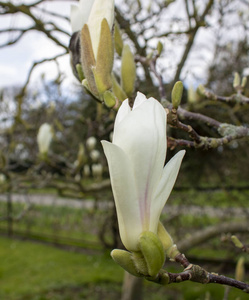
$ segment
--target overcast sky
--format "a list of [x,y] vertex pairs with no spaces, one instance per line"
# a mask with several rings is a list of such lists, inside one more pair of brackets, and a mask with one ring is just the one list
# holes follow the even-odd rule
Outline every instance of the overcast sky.
[[[36,31],[32,31],[25,34],[23,38],[16,44],[0,49],[0,87],[16,85],[21,85],[26,81],[29,70],[33,63],[42,59],[51,57],[55,54],[62,53],[63,49],[57,46],[52,42],[42,33]],[[213,57],[214,31],[206,29],[204,30],[200,29],[197,38],[199,41],[198,45],[205,44],[205,46],[202,45],[201,51],[197,48],[191,53],[186,65],[188,70],[182,73],[189,81],[194,80],[191,72],[200,77],[205,78],[205,72]],[[182,40],[177,46],[171,43],[170,39],[166,39],[164,57],[159,63],[159,67],[165,68],[167,70],[171,70],[175,67],[181,56],[184,43]],[[0,21],[0,29],[20,27],[25,28],[31,24],[29,18],[25,18],[20,14],[16,14],[11,16],[1,16]],[[64,15],[69,17],[71,4],[78,2],[76,1],[44,1],[39,7]],[[37,67],[32,77],[33,82],[37,80],[42,73],[46,73],[46,79],[51,79],[55,78],[57,71],[55,64],[51,63],[45,63]],[[167,20],[173,17],[178,17],[185,12],[182,6],[183,0],[176,0],[173,5],[169,6],[168,14],[165,18],[164,26],[172,26]],[[62,71],[66,74],[67,79],[64,84],[70,84],[76,82],[72,74],[69,61],[69,56],[67,55],[58,60]],[[15,34],[9,33],[4,35],[0,34],[0,45],[6,41],[15,38]],[[60,24],[67,32],[71,33],[70,23],[61,21]],[[240,32],[234,30],[232,26],[229,32],[230,37],[235,38],[239,36]],[[67,46],[69,42],[69,37],[65,35],[58,36]],[[19,4],[23,2],[27,3],[31,3],[35,0],[27,0],[25,1],[15,0],[11,2]],[[142,3],[146,9],[151,0],[143,0]],[[216,22],[215,15],[208,19],[210,23]],[[115,2],[124,4],[132,0],[121,1],[123,0],[117,0]],[[41,19],[46,17],[40,12],[35,11],[36,15],[40,15]],[[229,18],[226,23],[233,22],[233,18]],[[171,72],[167,72],[165,77],[169,77]],[[178,21],[174,26],[180,26]],[[205,2],[199,1],[200,6]]]
[[[63,53],[63,49],[57,46],[52,42],[42,33],[35,31],[27,32],[20,41],[13,45],[0,49],[0,85],[1,87],[18,84],[22,84],[26,81],[29,70],[33,63],[42,59],[51,57],[55,54]],[[0,17],[0,29],[18,27],[24,28],[29,26],[30,22],[28,18],[25,18],[20,14],[9,16]],[[64,1],[46,1],[39,7],[67,16],[69,16],[71,3]],[[34,73],[33,80],[36,80],[44,71],[47,79],[52,79],[57,73],[55,64],[51,63],[45,63],[38,67]],[[68,75],[68,79],[75,82],[70,67],[69,60],[69,56],[67,55],[59,59],[61,69]],[[9,33],[4,35],[0,35],[0,44],[15,37],[15,34]],[[71,29],[69,23],[59,21],[61,26],[63,23],[63,28],[70,33]],[[60,35],[60,39],[66,44],[69,44],[69,37]],[[26,0],[25,3],[31,3],[34,1]],[[21,1],[13,1],[19,3]]]

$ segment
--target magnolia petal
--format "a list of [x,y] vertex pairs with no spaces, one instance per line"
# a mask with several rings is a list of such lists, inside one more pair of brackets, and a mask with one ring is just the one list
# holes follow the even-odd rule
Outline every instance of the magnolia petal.
[[114,0],[95,0],[93,5],[91,11],[90,15],[88,19],[88,24],[90,32],[92,43],[94,54],[95,59],[97,58],[97,54],[100,37],[101,32],[101,28],[100,24],[105,17],[107,21],[110,29],[111,30],[114,23]]
[[176,180],[181,164],[181,163],[186,151],[185,150],[181,150],[175,155],[171,159],[166,165],[163,170],[163,174],[161,179],[159,182],[154,198],[153,211],[151,215],[152,215],[151,222],[151,227],[157,226],[161,212],[172,190]]
[[108,163],[112,187],[117,213],[118,220],[121,239],[124,245],[128,250],[133,251],[138,251],[138,242],[139,236],[143,230],[142,229],[142,225],[140,220],[139,222],[140,214],[140,209],[135,182],[134,174],[132,169],[131,162],[128,157],[122,149],[115,145],[106,141],[101,141]]
[[92,5],[93,7],[94,0],[82,0],[79,2],[79,6],[73,5],[71,6],[70,17],[72,32],[76,32],[82,29],[83,25],[88,22],[87,21],[91,11]]
[[114,128],[115,130],[115,126],[116,128],[120,122],[131,112],[131,107],[129,106],[128,99],[127,99],[123,101],[121,106],[120,107],[116,116],[115,122],[114,124]]
[[137,96],[134,103],[133,108],[134,109],[135,109],[145,102],[146,100],[147,102],[147,99],[145,95],[140,92],[137,92]]
[[[120,121],[114,129],[113,143],[121,147],[130,159],[134,174],[136,187],[139,192],[139,200],[141,203],[142,210],[143,231],[149,230],[149,222],[154,191],[161,177],[166,153],[166,114],[163,108],[159,102],[151,98],[147,100],[143,101],[143,94],[141,98],[141,104],[136,106],[124,119]],[[154,232],[156,234],[156,227]]]

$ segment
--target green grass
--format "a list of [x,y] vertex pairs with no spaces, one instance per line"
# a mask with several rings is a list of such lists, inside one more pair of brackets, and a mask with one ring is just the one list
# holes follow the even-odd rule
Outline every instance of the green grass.
[[[96,251],[92,249],[102,249],[98,236],[98,231],[103,225],[105,220],[112,215],[111,211],[84,210],[66,207],[58,207],[34,206],[20,221],[14,224],[14,229],[33,234],[37,233],[51,235],[51,242],[64,238],[71,238],[76,239],[71,244],[87,248],[89,254],[83,253],[73,253],[39,243],[4,238],[0,237],[0,300],[95,300],[104,299],[119,300],[122,284],[123,270],[112,261],[108,252]],[[218,300],[223,299],[224,287],[216,285],[201,285],[190,282],[181,284],[173,284],[167,287],[161,287],[153,283],[147,282],[145,286],[145,300],[188,300],[207,299]],[[232,191],[228,193],[221,191],[209,193],[190,191],[186,192],[174,192],[169,200],[169,204],[184,204],[219,207],[238,206],[248,206],[249,191]],[[188,215],[175,217],[170,222],[166,221],[171,217],[166,214],[162,216],[168,227],[169,232],[173,235],[176,241],[196,230],[219,223],[220,219],[215,217],[201,216],[193,216],[190,211]],[[231,244],[222,242],[219,237],[201,246],[190,250],[189,255],[199,258],[227,258],[232,260],[239,255]],[[233,300],[239,296],[241,300],[248,299],[248,294],[232,289],[228,300]],[[13,204],[13,215],[18,216],[25,206],[21,204]],[[0,217],[6,215],[6,204],[0,202]],[[6,229],[7,222],[3,220],[0,224],[0,229]],[[217,271],[211,266],[208,271]],[[231,270],[230,276],[234,276],[234,270]],[[247,244],[247,238],[242,240]],[[168,269],[175,272],[182,269],[175,270]]]
[[245,207],[249,207],[249,190],[244,190],[242,191],[234,189],[234,190],[227,191],[221,188],[220,190],[212,191],[213,190],[207,191],[200,191],[192,189],[184,191],[173,191],[168,202],[172,205],[193,205],[204,206],[225,207],[239,207],[243,206]]
[[[44,245],[25,241],[15,240],[0,237],[0,299],[7,300],[95,300],[103,299],[110,300],[119,300],[121,290],[123,275],[123,270],[112,261],[109,252],[79,253],[70,252]],[[164,287],[146,281],[144,288],[144,299],[147,300],[190,300],[205,299],[206,295],[210,295],[210,299],[215,300],[219,300],[223,298],[224,290],[224,286],[214,285],[205,285],[189,282],[178,284],[174,284]],[[232,300],[239,296],[241,300],[247,300],[249,296],[238,290],[232,289],[228,300]],[[176,271],[176,269],[171,267],[168,271]]]
[[85,254],[68,252],[48,246],[29,242],[23,242],[19,240],[12,240],[4,238],[0,238],[0,299],[16,299],[17,296],[28,294],[39,294],[44,290],[57,288],[65,286],[71,286],[96,283],[104,281],[109,282],[121,282],[123,274],[121,268],[117,267],[111,259],[109,253]]

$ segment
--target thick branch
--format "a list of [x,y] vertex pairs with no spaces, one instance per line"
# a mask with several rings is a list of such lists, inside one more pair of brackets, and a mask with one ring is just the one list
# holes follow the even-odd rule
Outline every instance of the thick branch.
[[210,100],[223,102],[228,103],[234,103],[245,104],[249,104],[249,98],[245,96],[240,93],[237,93],[230,96],[224,97],[226,96],[220,96],[215,94],[211,91],[208,90],[204,88],[202,88],[201,91],[206,98]]
[[177,243],[177,245],[181,252],[185,252],[194,247],[197,246],[202,243],[223,233],[236,233],[240,232],[249,233],[249,223],[245,221],[246,222],[237,222],[237,221],[232,223],[230,222],[223,223],[212,226],[210,226],[205,229],[196,232],[192,234],[189,238],[185,238],[181,241]]

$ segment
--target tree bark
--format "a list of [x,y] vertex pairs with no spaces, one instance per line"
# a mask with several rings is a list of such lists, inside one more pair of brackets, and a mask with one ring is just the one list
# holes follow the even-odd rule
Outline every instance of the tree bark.
[[132,275],[127,272],[125,272],[124,280],[122,289],[122,293],[121,300],[142,300],[143,298],[143,280],[145,279],[138,277],[136,277]]

